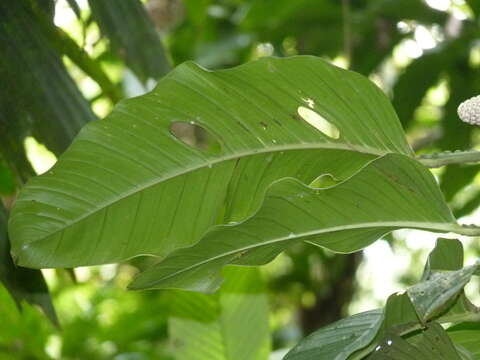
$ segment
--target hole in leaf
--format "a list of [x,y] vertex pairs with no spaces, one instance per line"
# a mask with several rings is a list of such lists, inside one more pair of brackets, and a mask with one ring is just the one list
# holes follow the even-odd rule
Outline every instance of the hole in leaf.
[[308,108],[303,106],[299,106],[297,110],[298,114],[308,123],[327,136],[334,139],[338,139],[340,136],[340,132],[337,127],[328,121],[316,112]]
[[198,125],[193,122],[188,123],[186,122],[174,122],[169,126],[170,133],[182,142],[187,145],[191,147],[199,150],[206,151],[214,153],[219,153],[221,150],[221,144],[211,133],[201,126]]

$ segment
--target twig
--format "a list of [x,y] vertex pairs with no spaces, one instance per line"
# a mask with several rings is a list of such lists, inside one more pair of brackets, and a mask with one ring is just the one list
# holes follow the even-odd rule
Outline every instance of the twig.
[[451,164],[479,163],[480,163],[480,151],[469,150],[471,151],[464,151],[446,152],[436,153],[429,155],[423,155],[418,157],[417,160],[425,166],[431,168],[436,168]]
[[471,224],[473,225],[458,225],[458,227],[452,232],[462,235],[475,237],[480,236],[480,226],[475,225]]

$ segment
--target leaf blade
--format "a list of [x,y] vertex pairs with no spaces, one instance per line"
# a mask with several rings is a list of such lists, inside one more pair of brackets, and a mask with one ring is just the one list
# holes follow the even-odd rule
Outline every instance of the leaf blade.
[[[164,256],[176,248],[192,245],[210,228],[218,223],[243,220],[260,206],[266,188],[275,180],[292,176],[307,183],[317,178],[320,173],[327,172],[340,179],[348,177],[373,158],[391,152],[412,155],[389,101],[378,88],[360,75],[337,68],[319,59],[307,56],[284,59],[266,58],[229,70],[209,72],[191,63],[184,64],[162,79],[155,91],[141,97],[120,102],[115,111],[104,121],[94,122],[85,127],[69,149],[50,172],[33,180],[22,190],[10,218],[12,249],[20,264],[36,267],[70,267],[121,261],[139,255]],[[171,123],[191,121],[203,127],[222,143],[221,154],[201,150],[184,144],[170,133]],[[310,104],[316,112],[341,130],[340,140],[332,140],[298,117],[297,108]],[[152,213],[165,220],[161,223],[145,219]],[[181,219],[195,219],[193,227]],[[240,174],[243,180],[235,185],[235,179]],[[235,193],[252,195],[235,197]],[[243,167],[241,175],[237,170]]]

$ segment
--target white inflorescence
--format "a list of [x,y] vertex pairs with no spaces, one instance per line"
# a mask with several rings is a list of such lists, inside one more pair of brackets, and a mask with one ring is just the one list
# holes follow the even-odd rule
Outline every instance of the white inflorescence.
[[468,123],[472,125],[480,125],[480,95],[468,99],[460,104],[457,111],[460,119],[464,122]]

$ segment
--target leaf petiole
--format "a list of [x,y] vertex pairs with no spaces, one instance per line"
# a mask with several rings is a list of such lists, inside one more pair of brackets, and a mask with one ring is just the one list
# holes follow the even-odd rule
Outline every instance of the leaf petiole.
[[479,163],[480,161],[480,151],[470,150],[468,151],[459,151],[451,152],[449,151],[418,156],[417,160],[425,166],[429,168],[436,168],[452,164]]

